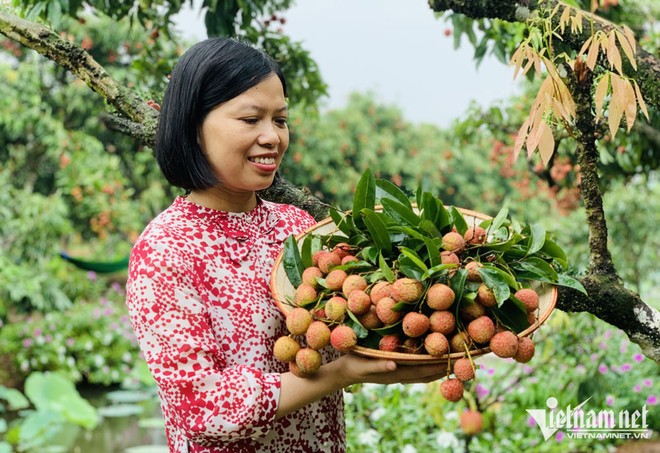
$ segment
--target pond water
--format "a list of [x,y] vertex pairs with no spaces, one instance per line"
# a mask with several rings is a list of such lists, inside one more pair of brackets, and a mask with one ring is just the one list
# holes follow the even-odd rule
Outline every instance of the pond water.
[[154,391],[141,391],[113,390],[93,388],[80,389],[81,395],[97,408],[101,419],[99,425],[93,430],[76,429],[70,435],[75,438],[70,453],[167,453],[167,442],[158,399]]

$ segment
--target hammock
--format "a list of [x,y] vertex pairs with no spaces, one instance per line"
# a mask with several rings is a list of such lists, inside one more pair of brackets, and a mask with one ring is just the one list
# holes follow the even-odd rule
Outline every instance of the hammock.
[[83,270],[92,271],[98,273],[110,273],[122,270],[127,269],[129,261],[129,256],[116,261],[108,262],[88,261],[72,257],[64,252],[60,252],[60,256],[67,261],[71,263],[78,268]]

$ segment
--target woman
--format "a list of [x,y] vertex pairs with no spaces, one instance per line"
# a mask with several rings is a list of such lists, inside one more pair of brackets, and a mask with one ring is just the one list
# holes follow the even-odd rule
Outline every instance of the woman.
[[263,201],[255,193],[271,184],[290,140],[287,124],[286,82],[276,63],[264,53],[235,39],[213,38],[197,44],[185,53],[173,70],[163,103],[156,143],[156,158],[167,181],[187,192],[150,223],[135,245],[131,256],[126,301],[140,346],[158,387],[171,452],[345,452],[345,437],[341,388],[356,383],[428,382],[446,376],[446,370],[440,366],[399,367],[393,361],[364,359],[348,354],[340,357],[329,348],[324,353],[324,364],[314,377],[305,379],[294,375],[271,355],[275,340],[286,333],[285,321],[271,299],[268,284],[273,262],[288,235],[300,233],[315,223],[313,218],[299,208]]

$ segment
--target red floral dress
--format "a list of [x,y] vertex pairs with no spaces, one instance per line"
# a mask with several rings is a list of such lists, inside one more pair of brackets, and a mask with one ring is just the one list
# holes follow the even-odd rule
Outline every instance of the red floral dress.
[[[344,452],[345,446],[342,392],[337,392],[275,421],[280,391],[280,375],[289,368],[273,358],[272,349],[275,340],[287,332],[283,317],[274,304],[269,289],[269,278],[274,261],[286,238],[314,224],[313,218],[299,208],[259,200],[256,208],[247,213],[228,213],[199,206],[179,196],[171,206],[150,223],[135,245],[131,256],[127,289],[127,303],[132,323],[149,368],[157,383],[170,451],[178,453],[265,452]],[[324,351],[324,361],[332,360],[336,355],[328,348]]]

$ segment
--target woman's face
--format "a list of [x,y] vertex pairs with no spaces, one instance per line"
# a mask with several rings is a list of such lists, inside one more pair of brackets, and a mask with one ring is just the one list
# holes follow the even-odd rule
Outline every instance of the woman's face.
[[236,97],[218,106],[207,115],[199,130],[200,145],[220,183],[218,187],[211,189],[229,196],[245,196],[270,186],[289,142],[289,135],[287,123],[288,113],[281,80],[274,74]]

